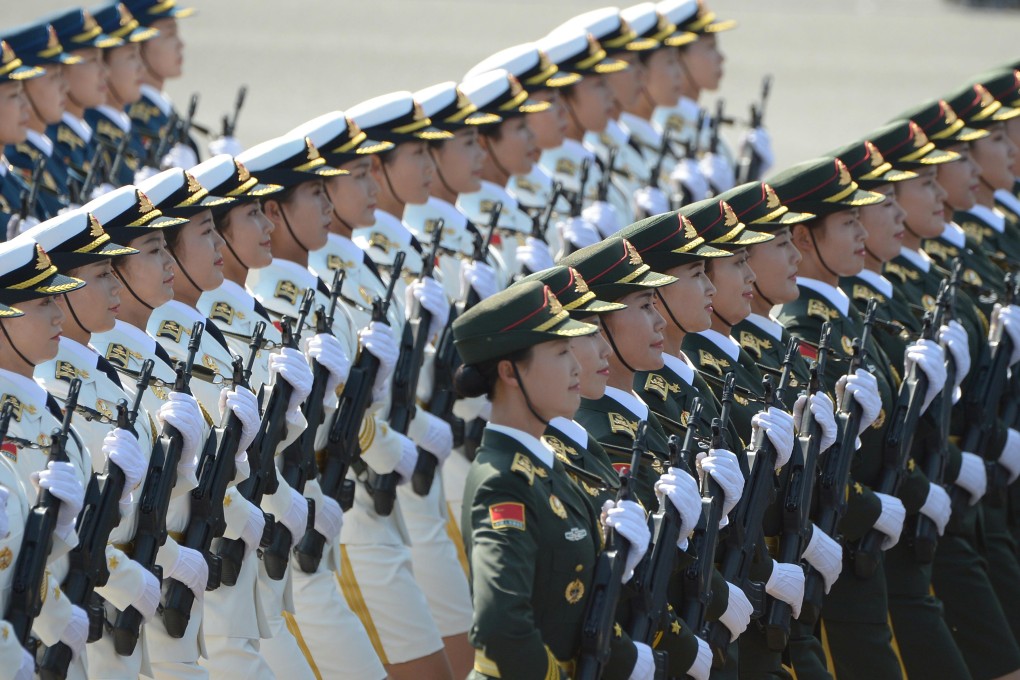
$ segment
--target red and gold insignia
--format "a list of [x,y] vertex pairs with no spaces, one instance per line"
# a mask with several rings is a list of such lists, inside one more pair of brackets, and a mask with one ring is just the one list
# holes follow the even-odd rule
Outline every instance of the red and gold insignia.
[[560,499],[555,494],[551,494],[549,499],[550,507],[556,515],[562,519],[567,519],[567,512],[565,507]]
[[509,529],[526,530],[526,522],[525,509],[523,503],[515,502],[505,502],[489,506],[489,514],[492,527],[497,530]]
[[580,602],[584,595],[585,589],[583,582],[579,579],[576,579],[569,583],[565,592],[565,597],[568,603],[573,604]]

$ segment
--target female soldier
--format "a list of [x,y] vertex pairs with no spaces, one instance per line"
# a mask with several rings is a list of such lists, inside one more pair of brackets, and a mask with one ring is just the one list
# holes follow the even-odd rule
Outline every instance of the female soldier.
[[[136,172],[146,165],[150,164],[142,138],[125,112],[128,106],[139,100],[142,77],[142,64],[140,58],[140,45],[158,35],[157,29],[142,27],[122,3],[115,3],[97,11],[94,16],[104,33],[111,37],[121,39],[121,43],[112,43],[102,49],[107,72],[105,104],[85,110],[85,119],[105,149],[103,156],[107,175],[106,180],[110,185],[121,186],[132,182]],[[126,134],[130,138],[115,176],[110,176],[118,147]]]
[[29,26],[7,36],[7,41],[26,64],[45,68],[45,75],[25,82],[24,91],[29,104],[28,130],[25,142],[9,146],[5,150],[7,160],[26,178],[30,178],[37,163],[43,163],[38,204],[28,208],[42,218],[54,216],[69,203],[68,179],[67,168],[56,154],[45,133],[47,126],[59,122],[65,110],[67,82],[64,76],[64,64],[77,64],[81,59],[64,52],[63,46],[57,41],[49,23],[44,21]]
[[[90,453],[72,429],[66,446],[67,462],[46,461],[52,430],[59,429],[63,417],[58,405],[32,377],[35,367],[53,358],[57,352],[64,317],[54,296],[82,287],[82,281],[60,274],[39,245],[24,235],[4,247],[0,278],[0,302],[3,306],[3,315],[0,319],[0,401],[14,405],[3,451],[5,461],[4,482],[14,499],[24,494],[25,504],[18,503],[22,510],[36,503],[39,492],[45,488],[60,501],[47,561],[48,567],[41,589],[47,596],[42,599],[42,608],[30,631],[46,646],[61,642],[71,649],[74,656],[66,677],[81,680],[85,678],[85,644],[89,627],[85,610],[60,597],[60,584],[69,569],[68,551],[76,544],[75,521],[83,505],[84,485],[91,467]],[[15,551],[8,548],[3,562],[13,573]]]
[[[93,456],[92,463],[95,474],[103,474],[109,460],[124,472],[125,484],[119,505],[121,524],[110,536],[105,550],[110,579],[95,591],[106,601],[106,617],[114,621],[118,612],[134,606],[147,621],[155,614],[160,596],[160,584],[154,575],[124,554],[123,548],[134,538],[135,514],[152,447],[155,422],[147,411],[139,409],[134,432],[111,427],[118,402],[131,400],[122,388],[115,369],[89,346],[92,333],[110,330],[115,322],[121,285],[113,274],[111,258],[136,254],[135,250],[113,243],[93,215],[78,210],[48,220],[28,232],[44,249],[58,268],[86,282],[85,287],[61,295],[58,302],[70,321],[65,325],[56,358],[36,367],[35,378],[59,401],[65,401],[70,380],[77,376],[83,383],[77,411],[86,417],[77,421],[77,429],[89,450],[104,454]],[[142,645],[137,645],[130,656],[122,656],[113,649],[111,635],[105,635],[90,648],[88,673],[91,678],[115,678],[140,674],[146,654]]]
[[[114,241],[137,250],[138,254],[114,261],[113,268],[126,294],[121,298],[117,321],[112,330],[92,334],[91,345],[117,370],[126,392],[134,396],[136,379],[146,358],[154,359],[153,378],[141,401],[148,412],[157,414],[158,425],[168,421],[182,433],[185,444],[176,470],[177,480],[167,514],[166,525],[169,533],[156,558],[165,579],[175,579],[189,586],[200,603],[208,581],[208,568],[202,553],[177,544],[190,518],[190,490],[197,486],[196,469],[200,450],[206,439],[207,426],[198,403],[193,396],[169,391],[175,377],[171,358],[159,343],[144,331],[154,310],[173,298],[174,262],[167,249],[163,229],[185,223],[183,219],[164,216],[143,193],[132,185],[109,192],[82,207],[93,214]],[[155,678],[209,677],[197,661],[205,645],[199,633],[203,610],[199,606],[193,612],[184,636],[178,639],[169,636],[162,621],[148,625],[145,633],[151,667]]]
[[[579,403],[579,366],[570,349],[571,339],[596,332],[596,327],[573,320],[545,285],[535,281],[519,284],[473,307],[453,323],[457,347],[464,361],[456,376],[457,391],[469,397],[490,393],[494,410],[468,478],[464,516],[464,542],[470,554],[475,615],[471,641],[476,648],[473,677],[545,678],[572,675],[580,644],[581,623],[599,549],[596,532],[601,532],[595,509],[574,485],[548,445],[540,440],[551,418],[572,416]],[[624,577],[629,580],[633,567],[647,548],[649,536],[642,508],[632,501],[607,502],[605,525],[617,530],[629,544]],[[654,673],[651,649],[621,634],[613,637],[607,677],[648,678]]]
[[[44,72],[43,68],[24,65],[21,59],[17,57],[6,41],[0,40],[0,143],[5,145],[22,143],[26,139],[29,106],[22,81],[40,77]],[[27,186],[18,173],[10,172],[6,157],[0,154],[0,226],[3,230],[0,234],[9,239],[39,222],[32,214],[22,220],[19,214],[21,198],[27,191]]]

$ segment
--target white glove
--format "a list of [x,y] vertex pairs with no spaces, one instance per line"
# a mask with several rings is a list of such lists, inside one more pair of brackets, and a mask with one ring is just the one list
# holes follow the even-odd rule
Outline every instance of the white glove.
[[696,637],[698,648],[696,658],[691,667],[688,669],[687,674],[696,680],[709,680],[711,670],[712,654],[711,649],[707,643],[699,637]]
[[324,406],[329,409],[335,410],[338,404],[337,388],[342,384],[346,384],[351,368],[351,361],[337,338],[330,333],[319,333],[310,338],[305,349],[310,362],[315,361],[324,367],[328,371],[323,400]]
[[7,504],[9,495],[9,491],[5,486],[0,486],[0,540],[6,539],[9,534],[9,518],[7,514]]
[[828,593],[842,571],[842,546],[818,527],[812,523],[812,535],[802,555],[802,559],[818,571],[823,578],[826,594]]
[[881,512],[873,527],[885,535],[882,545],[882,550],[887,550],[895,546],[899,541],[905,517],[905,509],[900,499],[880,492],[874,492],[881,502]]
[[384,401],[390,390],[390,379],[399,355],[399,344],[391,328],[382,322],[372,321],[367,328],[361,330],[359,334],[362,347],[379,360],[379,366],[373,388],[373,396],[375,401]]
[[[133,183],[136,185],[141,184],[159,173],[160,169],[149,166],[143,166],[134,173],[133,178]],[[98,189],[108,186],[112,188],[102,193],[106,193],[113,190],[112,185],[104,184],[96,188]]]
[[603,238],[607,238],[614,234],[624,226],[618,212],[614,206],[604,201],[596,201],[582,210],[581,217],[596,228]]
[[688,537],[696,526],[701,514],[701,497],[698,485],[692,476],[681,470],[672,467],[656,481],[654,487],[659,503],[659,509],[663,509],[664,497],[668,498],[671,503],[679,513],[681,521],[681,530],[680,543],[685,544]]
[[71,604],[71,617],[63,631],[60,635],[59,640],[71,649],[73,659],[77,659],[84,650],[87,640],[89,629],[88,615],[84,609],[76,605]]
[[918,512],[930,518],[937,526],[939,535],[943,534],[951,514],[951,501],[949,496],[943,487],[929,482],[929,492],[924,503]]
[[702,156],[698,165],[700,170],[716,193],[721,193],[734,187],[735,181],[735,171],[728,159],[721,153],[708,152]]
[[757,127],[748,131],[744,137],[743,142],[751,147],[760,159],[762,177],[774,165],[775,157],[769,132],[764,127]]
[[300,407],[311,391],[313,379],[312,373],[303,354],[296,349],[283,347],[278,353],[271,353],[267,361],[271,383],[277,374],[293,388],[286,412],[286,421],[292,424],[302,422]]
[[602,520],[604,527],[612,528],[620,534],[630,545],[627,555],[622,578],[623,583],[628,582],[633,576],[634,570],[640,562],[647,551],[651,535],[643,509],[640,505],[633,501],[625,500],[616,502],[607,500],[602,507]]
[[495,270],[489,263],[472,260],[463,264],[460,270],[461,279],[460,294],[460,300],[466,300],[469,291],[473,289],[481,301],[500,291]]
[[[91,201],[115,190],[117,188],[112,184],[104,182],[94,188],[90,194],[89,199]],[[153,175],[158,173],[158,170],[153,169],[152,173],[145,177],[143,177],[139,181],[139,175],[146,169],[144,168],[135,173],[134,184],[139,184]]]
[[768,594],[790,605],[794,619],[799,618],[803,602],[805,583],[805,575],[802,566],[798,564],[781,563],[773,560],[773,569],[765,587]]
[[753,613],[753,607],[741,588],[731,583],[726,582],[729,594],[727,608],[719,618],[720,622],[724,624],[731,634],[731,642],[736,639],[745,631],[749,624]]
[[225,414],[228,409],[237,417],[241,424],[241,432],[237,449],[234,454],[235,464],[239,471],[245,471],[245,474],[238,474],[238,478],[247,478],[250,472],[247,455],[247,450],[254,439],[260,427],[261,421],[256,396],[248,389],[241,385],[235,385],[232,389],[224,388],[220,391],[219,404],[221,415]]
[[401,447],[401,455],[399,460],[396,465],[395,470],[400,476],[403,482],[410,480],[415,469],[418,457],[417,447],[414,441],[403,435],[399,435]]
[[10,240],[40,224],[40,220],[33,216],[29,215],[22,219],[18,214],[13,214],[7,224],[7,240]]
[[699,201],[709,197],[711,193],[708,181],[701,171],[696,161],[690,157],[679,160],[670,176],[671,183],[678,186],[689,198],[688,203]]
[[161,425],[169,424],[179,432],[184,440],[178,467],[178,471],[189,468],[193,471],[197,465],[198,457],[204,444],[205,428],[205,422],[198,403],[193,396],[182,392],[170,392],[167,401],[162,404],[157,412],[157,419]]
[[33,655],[29,653],[26,649],[21,648],[21,665],[14,676],[14,680],[33,680],[35,677],[35,659]]
[[791,456],[794,443],[794,420],[790,414],[776,407],[771,407],[761,412],[752,417],[752,437],[756,430],[762,429],[777,452],[777,459],[775,465],[776,471],[784,466]]
[[287,486],[285,491],[290,495],[291,501],[286,511],[280,516],[275,518],[280,522],[289,530],[292,536],[296,538],[304,535],[307,527],[308,511],[308,501],[304,496],[291,487]]
[[147,462],[141,450],[136,436],[127,430],[116,428],[109,432],[104,439],[102,447],[102,454],[121,469],[125,477],[125,484],[119,500],[123,502],[130,498],[132,493],[142,480],[147,469]]
[[243,147],[235,137],[231,136],[221,136],[209,141],[207,147],[211,157],[223,154],[227,154],[233,157],[239,155],[244,151]]
[[248,513],[245,519],[245,525],[241,532],[241,538],[246,546],[246,552],[249,553],[255,550],[259,547],[264,532],[266,519],[264,514],[260,507],[246,500],[244,502],[247,506]]
[[[959,390],[960,386],[971,368],[971,359],[968,338],[966,331],[960,323],[955,320],[951,320],[948,325],[942,326],[939,330],[938,337],[939,341],[943,346],[948,348],[954,361],[956,372],[955,378],[954,391]],[[958,399],[954,396],[954,402]]]
[[172,168],[178,168],[189,169],[198,163],[198,159],[194,150],[189,146],[183,143],[178,142],[173,146],[161,160],[160,167],[164,170]]
[[529,236],[524,245],[520,245],[516,248],[515,257],[516,261],[522,265],[522,269],[526,269],[530,273],[538,272],[553,267],[555,264],[548,245],[539,239]]
[[636,206],[648,216],[656,215],[669,212],[670,208],[668,199],[665,195],[658,187],[643,186],[635,191],[633,198]]
[[429,333],[430,338],[437,337],[445,327],[449,316],[449,303],[443,288],[433,277],[427,277],[416,280],[405,289],[405,297],[406,309],[409,315],[414,308],[414,300],[418,301],[423,309],[431,314]]
[[195,596],[196,600],[201,601],[208,584],[208,565],[200,552],[183,546],[179,546],[177,558],[174,564],[165,576],[177,580],[190,588]]
[[422,409],[417,409],[409,427],[408,435],[419,447],[432,454],[441,462],[446,460],[452,451],[453,441],[452,429],[448,422],[437,416]]
[[74,465],[70,462],[48,461],[45,470],[32,472],[30,478],[37,491],[41,489],[47,490],[55,497],[61,501],[59,508],[56,526],[53,531],[64,540],[73,532],[76,519],[82,509],[84,501],[84,489]]
[[740,500],[744,485],[744,478],[735,454],[725,449],[710,449],[707,456],[700,460],[702,471],[711,475],[712,479],[716,481],[724,492],[723,517],[719,527],[728,525],[728,515]]
[[837,407],[841,406],[844,395],[847,391],[854,397],[856,403],[861,407],[862,413],[858,434],[862,433],[876,421],[881,411],[881,397],[878,390],[877,380],[869,373],[863,369],[858,369],[853,376],[842,376],[837,382],[835,389],[837,400]]
[[343,525],[343,511],[337,502],[333,499],[327,496],[322,496],[322,503],[317,503],[315,509],[314,530],[326,538],[327,544],[331,544],[338,539]]
[[643,643],[634,641],[634,644],[637,654],[635,665],[631,671],[628,680],[653,680],[655,676],[655,665],[654,656],[651,648],[647,645]]
[[985,495],[987,487],[987,470],[984,460],[975,454],[963,451],[961,467],[954,483],[970,493],[970,505],[975,505]]
[[926,411],[936,395],[940,393],[945,384],[947,376],[946,372],[944,351],[941,346],[931,340],[922,339],[906,347],[904,363],[906,372],[915,364],[928,377],[928,385],[922,407],[922,413]]
[[563,242],[572,244],[576,250],[598,243],[602,238],[594,224],[581,217],[567,217],[556,222],[556,228]]
[[820,451],[825,452],[835,443],[837,436],[837,427],[834,414],[834,406],[828,395],[820,391],[812,395],[809,402],[807,394],[801,394],[796,401],[794,407],[794,417],[796,422],[801,422],[805,403],[810,403],[810,410],[815,422],[821,430],[821,435]]
[[1009,473],[1009,483],[1012,484],[1017,478],[1020,473],[1020,432],[1012,428],[1008,428],[1006,441],[1002,452],[997,462],[1007,469]]
[[1016,305],[1003,306],[997,303],[993,310],[989,333],[990,340],[998,335],[998,326],[1002,325],[1002,332],[1008,335],[1011,340],[1013,348],[1009,363],[1010,367],[1020,361],[1020,308]]
[[149,621],[155,614],[160,601],[161,593],[161,586],[159,580],[147,569],[139,569],[142,575],[143,583],[142,591],[136,599],[130,603],[143,617],[144,621]]

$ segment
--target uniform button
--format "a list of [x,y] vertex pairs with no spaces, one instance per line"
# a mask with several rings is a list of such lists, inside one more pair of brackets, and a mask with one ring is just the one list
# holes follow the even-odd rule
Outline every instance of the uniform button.
[[583,571],[583,565],[579,564],[575,567],[576,572],[580,572]]

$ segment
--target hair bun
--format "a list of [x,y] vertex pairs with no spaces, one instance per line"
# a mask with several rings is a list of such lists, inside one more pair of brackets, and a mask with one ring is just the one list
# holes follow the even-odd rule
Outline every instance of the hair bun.
[[474,365],[462,365],[458,367],[453,378],[454,389],[459,396],[463,398],[472,398],[487,395],[492,387],[490,378],[484,375],[480,369]]

